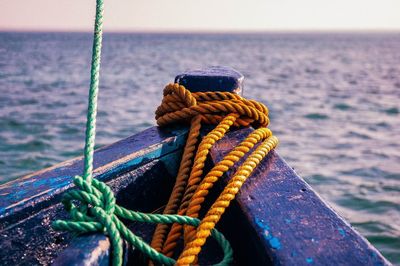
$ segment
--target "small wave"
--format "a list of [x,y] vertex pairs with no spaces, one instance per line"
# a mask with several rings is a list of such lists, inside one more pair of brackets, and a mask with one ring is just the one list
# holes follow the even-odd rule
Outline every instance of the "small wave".
[[5,129],[14,130],[18,129],[25,128],[25,124],[18,121],[12,118],[5,118],[1,119],[0,117],[0,128]]
[[368,221],[366,222],[360,222],[352,223],[353,226],[360,228],[364,231],[371,233],[383,233],[389,231],[393,230],[392,229],[390,225],[384,224],[378,221],[374,222]]
[[345,207],[353,210],[364,211],[369,211],[376,214],[382,214],[386,213],[391,210],[400,210],[400,208],[396,202],[389,201],[385,200],[376,200],[365,196],[361,194],[349,193],[344,193],[340,199],[335,201],[342,206],[347,206]]
[[398,108],[394,107],[386,109],[383,111],[387,114],[392,115],[396,115],[400,113],[398,112],[400,112]]
[[23,143],[17,144],[10,144],[10,148],[11,146],[13,150],[20,151],[28,152],[35,151],[42,151],[51,146],[44,141],[37,139]]
[[339,104],[335,104],[333,107],[336,109],[345,111],[353,108],[349,105],[345,103],[337,103]]
[[378,180],[387,179],[392,179],[399,180],[400,178],[400,173],[394,173],[385,171],[377,167],[371,167],[367,168],[359,168],[347,171],[343,171],[339,173],[342,175],[348,175],[373,178],[378,178]]
[[35,99],[28,99],[24,98],[26,99],[21,99],[17,102],[21,105],[31,105],[36,104],[39,102]]
[[311,113],[304,116],[304,117],[309,119],[316,120],[324,120],[329,118],[330,117],[324,114],[318,113]]
[[359,133],[360,132],[351,131],[347,134],[345,134],[349,137],[353,137],[361,139],[371,139],[371,137],[365,134]]

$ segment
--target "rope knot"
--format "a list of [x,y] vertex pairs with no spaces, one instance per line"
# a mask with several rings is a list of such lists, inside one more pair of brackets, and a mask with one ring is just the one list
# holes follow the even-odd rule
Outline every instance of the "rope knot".
[[[143,252],[152,259],[164,265],[171,265],[175,264],[175,260],[157,252],[147,244],[139,237],[132,233],[120,219],[121,218],[135,222],[162,223],[173,223],[188,224],[198,226],[201,222],[197,219],[183,216],[173,215],[147,214],[128,210],[116,204],[114,195],[111,189],[103,182],[93,178],[90,184],[80,176],[74,176],[74,183],[77,187],[77,189],[66,192],[63,197],[62,201],[66,209],[71,214],[71,220],[58,220],[53,223],[53,228],[57,230],[74,232],[79,234],[95,232],[107,233],[113,248],[113,265],[122,265],[123,252],[122,245],[122,238],[124,239]],[[224,255],[221,265],[228,265],[232,260],[232,250],[227,240],[216,229],[212,233],[217,242],[222,248]]]
[[74,183],[78,189],[72,194],[67,194],[63,197],[70,201],[75,200],[79,201],[81,205],[87,205],[88,209],[93,208],[100,208],[105,211],[106,215],[113,215],[115,208],[115,198],[113,193],[111,189],[104,183],[97,180],[93,180],[91,185],[80,176],[74,176]]

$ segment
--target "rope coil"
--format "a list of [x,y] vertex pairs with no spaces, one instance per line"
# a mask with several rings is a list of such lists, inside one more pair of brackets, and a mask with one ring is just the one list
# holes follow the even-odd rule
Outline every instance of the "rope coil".
[[[184,232],[185,247],[177,262],[178,265],[188,265],[196,262],[200,251],[211,231],[219,220],[227,207],[245,181],[254,169],[270,150],[277,146],[278,140],[266,126],[269,122],[267,106],[253,100],[248,100],[236,94],[225,92],[200,92],[192,93],[179,84],[168,84],[164,90],[164,97],[161,104],[156,111],[156,118],[158,125],[163,126],[174,123],[190,122],[191,126],[175,185],[163,214],[175,213],[197,218],[203,202],[216,181],[250,151],[256,145],[261,142],[255,151],[251,153],[235,174],[217,200],[203,219],[199,227],[185,226],[178,224],[173,224],[171,228],[167,225],[157,225],[151,244],[152,247],[169,257],[173,255],[178,241]],[[203,177],[204,164],[212,146],[225,135],[232,126],[250,126],[256,128],[250,135],[229,153],[219,162]],[[209,124],[216,124],[215,128],[202,139],[195,154],[198,137],[202,123]]]

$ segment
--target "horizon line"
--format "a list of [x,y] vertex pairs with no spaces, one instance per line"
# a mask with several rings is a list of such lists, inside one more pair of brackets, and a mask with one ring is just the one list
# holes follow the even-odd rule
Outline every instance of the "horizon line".
[[[326,29],[158,29],[151,28],[147,29],[106,29],[102,31],[105,33],[140,33],[171,34],[181,33],[182,34],[191,34],[202,33],[209,34],[216,33],[214,34],[223,33],[236,33],[241,34],[250,33],[400,33],[400,28],[379,28],[359,29],[361,28],[345,29],[336,28]],[[93,33],[93,30],[89,29],[68,29],[46,28],[39,29],[35,28],[0,28],[0,32],[31,33]]]

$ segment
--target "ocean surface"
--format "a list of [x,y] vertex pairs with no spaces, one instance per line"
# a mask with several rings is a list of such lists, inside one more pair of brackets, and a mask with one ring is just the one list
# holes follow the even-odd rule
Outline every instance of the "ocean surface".
[[[377,247],[389,260],[400,265],[400,33],[262,33],[256,34],[104,34],[96,146],[108,144],[155,125],[153,112],[160,102],[164,85],[172,81],[175,75],[185,70],[214,65],[228,65],[245,74],[244,96],[262,101],[270,108],[271,128],[281,141],[278,151],[295,170],[332,206]],[[0,33],[0,183],[4,182],[77,156],[83,152],[92,35],[88,33]]]

